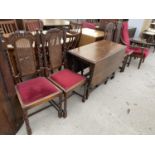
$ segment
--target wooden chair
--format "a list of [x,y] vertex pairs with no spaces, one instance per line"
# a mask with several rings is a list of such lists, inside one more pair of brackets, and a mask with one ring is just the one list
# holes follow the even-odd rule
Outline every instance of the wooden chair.
[[17,24],[15,20],[7,20],[3,21],[0,21],[0,28],[3,34],[8,34],[8,35],[13,33],[18,30]]
[[78,34],[78,36],[76,36],[77,40],[76,38],[77,42],[76,40],[77,44],[76,42],[76,47],[78,47],[81,36],[82,32],[82,24],[76,23],[71,21],[70,24],[69,28],[70,26],[70,28],[68,32],[68,33],[73,34]]
[[68,50],[76,48],[78,44],[79,40],[79,33],[67,32],[65,30],[63,31],[64,33],[64,38],[65,36],[64,40],[66,40],[66,43],[63,45],[65,45],[64,49],[65,47],[65,51],[69,51]]
[[127,46],[126,51],[127,54],[129,58],[128,67],[130,64],[131,60],[134,56],[134,58],[139,58],[140,60],[138,66],[138,70],[140,67],[142,62],[144,62],[145,58],[148,56],[149,52],[149,50],[148,49],[141,46],[133,46],[130,44],[130,40],[128,32],[128,22],[126,21],[124,21],[122,25],[122,29],[121,38],[122,43]]
[[107,24],[106,24],[104,32],[105,32],[105,36],[104,39],[105,40],[113,41],[115,28],[115,26],[112,22]]
[[26,31],[30,31],[30,32],[38,30],[43,30],[43,22],[41,20],[37,19],[31,20],[33,19],[29,20],[23,20],[24,30]]
[[[48,80],[44,77],[38,77],[41,71],[41,70],[37,65],[36,61],[37,61],[35,54],[34,47],[34,38],[31,33],[27,32],[22,33],[16,32],[9,38],[9,42],[14,48],[14,53],[18,70],[18,74],[16,76],[14,73],[12,68],[12,70],[13,76],[16,82],[16,84],[15,89],[23,111],[23,117],[26,125],[27,133],[32,135],[32,131],[29,122],[28,117],[42,110],[47,108],[52,105],[55,105],[55,107],[58,111],[58,116],[60,117],[62,116],[62,112],[61,99],[62,91]],[[28,111],[34,107],[35,107],[41,104],[42,104],[49,102],[51,104],[31,114],[28,114]],[[59,97],[59,104],[53,104],[55,97]]]
[[122,26],[122,22],[120,21],[118,21],[116,25],[116,28],[114,33],[114,37],[113,41],[119,43],[121,42],[121,34]]
[[82,31],[82,25],[83,24],[77,23],[70,21],[70,25],[69,28],[70,26],[70,31],[78,33],[80,33],[81,35]]
[[[64,69],[56,72],[54,73],[54,72],[57,68],[58,70],[60,69],[62,65],[63,55],[62,56],[63,50],[62,52],[63,47],[62,43],[62,39],[64,39],[62,30],[56,29],[52,29],[48,31],[45,37],[44,44],[45,47],[47,47],[47,53],[49,62],[48,65],[48,71],[49,71],[54,74],[51,74],[49,76],[49,80],[56,85],[63,91],[64,95],[64,99],[63,116],[66,117],[67,117],[67,98],[70,92],[73,92],[76,88],[81,86],[84,85],[84,94],[82,95],[75,93],[79,95],[82,97],[82,101],[84,102],[86,97],[86,78],[68,69]],[[63,42],[65,45],[65,40]],[[44,49],[45,51],[45,48]]]

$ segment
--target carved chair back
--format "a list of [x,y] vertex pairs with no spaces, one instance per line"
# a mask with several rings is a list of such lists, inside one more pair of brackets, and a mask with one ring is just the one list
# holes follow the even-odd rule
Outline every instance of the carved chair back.
[[[82,32],[82,24],[71,22],[70,23],[70,29],[69,33],[73,34],[74,36],[76,33],[76,46],[75,47],[71,47],[73,48],[77,47],[79,44]],[[70,47],[70,49],[71,49],[71,48]]]
[[104,38],[106,40],[113,41],[114,34],[115,26],[112,22],[110,24],[109,22],[106,26],[105,30],[105,34],[106,34]]
[[15,20],[9,20],[5,21],[0,21],[0,28],[3,34],[10,34],[18,30],[17,24]]
[[[37,65],[37,61],[35,52],[34,48],[35,44],[35,40],[32,34],[28,32],[16,32],[10,36],[8,42],[9,40],[9,44],[11,44],[14,48],[14,54],[17,67],[17,75],[14,75],[15,78],[18,78],[18,82],[22,81],[23,79],[23,77],[29,76],[35,74],[35,75],[39,73],[39,67]],[[12,64],[11,66],[13,66]]]
[[64,43],[65,41],[64,46],[64,50],[65,52],[71,49],[73,49],[77,47],[79,42],[79,33],[70,33],[66,32],[66,34],[64,30]]
[[71,21],[70,24],[70,30],[71,32],[75,32],[81,34],[82,32],[82,24],[76,23]]
[[59,69],[62,65],[63,59],[63,44],[64,42],[63,31],[59,29],[55,28],[54,29],[50,29],[46,34],[44,40],[44,48],[45,46],[44,51],[46,47],[46,49],[47,53],[46,51],[47,59],[44,61],[48,61],[48,67],[52,73],[55,69]]
[[30,32],[38,30],[43,30],[43,22],[41,20],[37,19],[33,20],[23,20],[24,30],[27,31],[32,31]]

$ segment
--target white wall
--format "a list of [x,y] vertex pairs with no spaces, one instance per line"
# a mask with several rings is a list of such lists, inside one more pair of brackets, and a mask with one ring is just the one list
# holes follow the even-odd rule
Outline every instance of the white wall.
[[129,19],[129,27],[136,27],[136,32],[134,37],[139,37],[143,24],[144,23],[144,19]]

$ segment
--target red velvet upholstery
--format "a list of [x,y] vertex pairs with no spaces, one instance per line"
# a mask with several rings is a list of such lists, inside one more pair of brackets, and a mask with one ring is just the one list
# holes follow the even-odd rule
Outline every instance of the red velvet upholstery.
[[122,38],[124,42],[126,45],[126,46],[130,46],[130,40],[128,32],[128,22],[123,22],[122,27],[122,32],[121,30],[122,34]]
[[[131,53],[140,54],[138,55],[142,54],[142,48],[140,47],[131,47],[130,44],[130,40],[128,32],[128,22],[123,22],[122,27],[122,38],[127,47],[126,49],[126,53],[129,54]],[[146,47],[144,50],[144,56],[147,57],[149,53],[149,51]]]
[[96,25],[94,23],[84,22],[83,23],[83,28],[87,28],[94,29],[96,28]]
[[42,98],[54,93],[58,92],[58,90],[55,85],[53,85],[50,81],[43,77],[40,77],[33,79],[22,82],[18,84],[17,85],[17,90],[18,90],[22,100],[24,104],[28,104]]
[[[127,53],[131,53],[134,52],[136,54],[140,54],[138,55],[142,54],[142,48],[140,47],[127,47],[126,50]],[[149,53],[149,50],[146,48],[144,48],[144,57],[147,57]]]
[[85,77],[82,76],[67,69],[64,69],[64,70],[57,72],[51,75],[50,78],[60,85],[61,86],[66,90],[70,88],[74,85],[77,84],[82,81],[85,80]]

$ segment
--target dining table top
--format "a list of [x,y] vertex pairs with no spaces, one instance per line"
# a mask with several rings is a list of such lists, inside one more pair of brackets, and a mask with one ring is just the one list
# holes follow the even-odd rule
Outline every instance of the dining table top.
[[90,36],[96,38],[104,37],[105,33],[102,31],[97,30],[88,28],[82,28],[82,35]]
[[41,20],[43,21],[43,25],[46,26],[69,26],[70,22],[70,21],[62,19],[43,19],[45,20]]
[[103,40],[99,41],[96,42],[92,43],[91,43],[87,45],[76,48],[68,51],[68,53],[69,53],[80,58],[85,60],[89,62],[94,64],[99,62],[108,57],[115,54],[120,51],[124,50],[125,51],[126,46],[125,46],[121,44],[115,43],[111,41]]

